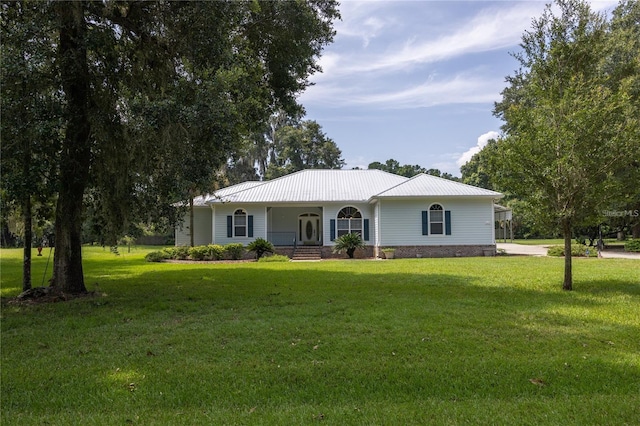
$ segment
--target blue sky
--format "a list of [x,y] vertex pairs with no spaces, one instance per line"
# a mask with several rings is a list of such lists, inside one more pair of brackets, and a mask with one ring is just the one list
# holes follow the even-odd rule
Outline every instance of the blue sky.
[[[403,164],[417,164],[426,168],[434,168],[460,176],[459,168],[491,138],[499,135],[501,122],[492,115],[493,106],[506,86],[505,77],[518,68],[518,63],[509,53],[518,52],[522,34],[531,27],[532,19],[540,16],[545,6],[545,1],[343,1],[340,7],[342,20],[335,23],[337,34],[333,43],[326,48],[320,60],[324,72],[311,77],[313,85],[298,98],[307,111],[306,119],[317,121],[326,133],[340,148],[349,169],[355,167],[366,168],[369,163],[393,158]],[[594,9],[601,11],[615,7],[616,1],[594,1],[590,2]]]

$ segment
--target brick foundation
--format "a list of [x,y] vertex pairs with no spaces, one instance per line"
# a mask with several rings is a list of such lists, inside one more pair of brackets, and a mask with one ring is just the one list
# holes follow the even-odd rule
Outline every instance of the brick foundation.
[[293,246],[276,246],[275,249],[275,253],[279,255],[283,255],[292,258],[294,253],[294,249]]
[[[441,245],[439,246],[398,246],[384,247],[386,248],[395,248],[395,258],[432,258],[455,257],[466,257],[489,256],[494,256],[496,252],[496,245]],[[384,257],[384,254],[379,250],[379,257]]]
[[[395,248],[395,258],[432,258],[461,257],[494,256],[496,252],[496,245],[442,245],[438,246],[385,246],[384,248]],[[378,257],[384,258],[385,257],[380,248],[368,246],[363,249],[358,249],[355,251],[354,258],[363,259]],[[322,259],[335,259],[348,258],[347,253],[337,254],[333,254],[331,246],[322,246],[321,251]],[[276,253],[284,256],[292,257],[294,251],[293,247],[276,247]]]

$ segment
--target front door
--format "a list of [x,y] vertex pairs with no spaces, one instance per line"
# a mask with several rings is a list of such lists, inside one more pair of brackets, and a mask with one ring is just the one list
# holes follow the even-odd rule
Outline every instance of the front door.
[[304,245],[314,245],[319,244],[320,240],[320,235],[319,231],[320,225],[320,219],[319,215],[312,213],[307,213],[299,216],[299,241]]

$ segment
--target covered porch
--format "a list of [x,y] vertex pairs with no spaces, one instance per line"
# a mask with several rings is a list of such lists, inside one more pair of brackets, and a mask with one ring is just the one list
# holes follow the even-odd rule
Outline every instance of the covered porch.
[[267,240],[277,247],[291,246],[295,247],[300,246],[323,246],[323,208],[319,206],[279,206],[277,207],[267,207]]

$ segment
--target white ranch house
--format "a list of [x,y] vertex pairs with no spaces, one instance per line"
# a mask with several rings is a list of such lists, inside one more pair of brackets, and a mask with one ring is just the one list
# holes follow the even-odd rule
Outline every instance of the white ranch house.
[[[315,247],[321,258],[333,257],[332,248],[337,237],[350,232],[359,232],[368,248],[355,252],[358,257],[382,256],[381,248],[396,248],[395,257],[431,257],[480,256],[495,253],[496,247],[494,225],[495,220],[494,203],[504,195],[496,192],[424,174],[408,178],[378,170],[304,170],[269,181],[247,182],[224,188],[211,195],[195,198],[193,228],[195,245],[239,243],[247,244],[257,238],[263,238],[273,243],[281,253],[291,256],[304,247]],[[190,224],[188,213],[182,225],[176,228],[175,240],[177,246],[190,244]]]

